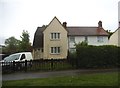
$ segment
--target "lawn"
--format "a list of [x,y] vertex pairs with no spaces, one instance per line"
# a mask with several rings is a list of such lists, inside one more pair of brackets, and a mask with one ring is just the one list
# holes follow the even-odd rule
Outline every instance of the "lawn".
[[107,73],[97,73],[85,74],[81,74],[73,76],[69,76],[55,77],[44,78],[32,79],[28,79],[13,81],[3,81],[3,85],[4,87],[7,86],[118,86],[118,73],[116,72],[111,72]]

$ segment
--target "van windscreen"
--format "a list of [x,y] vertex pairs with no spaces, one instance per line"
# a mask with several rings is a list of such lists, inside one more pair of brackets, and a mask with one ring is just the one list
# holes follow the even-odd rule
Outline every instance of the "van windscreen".
[[9,61],[11,61],[18,60],[20,56],[20,54],[16,54],[18,55],[11,55],[4,59],[4,60],[8,62]]

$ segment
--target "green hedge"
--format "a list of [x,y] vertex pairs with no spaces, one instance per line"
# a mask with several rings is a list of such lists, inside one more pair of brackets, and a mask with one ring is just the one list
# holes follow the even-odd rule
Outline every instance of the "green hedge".
[[77,46],[76,49],[77,58],[76,60],[78,61],[76,61],[79,68],[112,68],[117,67],[119,66],[119,62],[120,62],[118,58],[120,56],[118,56],[120,52],[120,48],[119,48],[115,46]]

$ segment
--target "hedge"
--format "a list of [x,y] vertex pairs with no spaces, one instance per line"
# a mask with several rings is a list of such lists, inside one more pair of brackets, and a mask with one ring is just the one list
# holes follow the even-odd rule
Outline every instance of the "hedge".
[[120,54],[120,48],[115,46],[111,46],[107,45],[108,46],[77,46],[76,49],[76,55],[77,53],[76,60],[78,61],[76,61],[79,68],[115,68],[119,66],[120,64],[119,64],[120,62],[118,54],[119,56]]

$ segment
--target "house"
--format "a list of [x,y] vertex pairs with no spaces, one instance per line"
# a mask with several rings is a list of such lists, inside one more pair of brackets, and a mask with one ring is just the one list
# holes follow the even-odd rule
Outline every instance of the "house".
[[42,58],[47,59],[55,58],[57,59],[62,58],[62,59],[67,57],[68,47],[68,41],[67,34],[68,36],[67,32],[68,33],[66,29],[55,16],[52,21],[51,21],[47,27],[38,27],[34,37],[33,46],[34,50],[33,48],[33,57],[36,59]]
[[71,51],[75,51],[75,43],[79,43],[80,42],[85,41],[89,44],[87,45],[93,45],[97,46],[102,45],[107,45],[108,43],[108,33],[104,30],[102,26],[102,22],[100,20],[98,23],[98,27],[67,27],[68,33],[69,46],[69,50]]
[[111,45],[120,46],[120,23],[119,21],[119,26],[117,30],[113,33],[109,39],[109,45]]
[[120,47],[120,0],[118,3],[118,27],[116,31],[110,36],[109,41],[109,45],[113,45],[118,46]]
[[102,22],[100,21],[98,22],[98,26],[96,27],[87,27],[71,26],[67,26],[67,23],[65,22],[63,22],[63,25],[55,16],[51,22],[50,22],[48,26],[38,27],[35,33],[33,43],[33,57],[36,59],[44,58],[45,59],[52,59],[50,58],[60,59],[67,58],[68,50],[71,52],[75,50],[75,48],[74,44],[77,43],[84,41],[87,41],[89,45],[97,45],[95,46],[102,45],[107,45],[108,43],[108,33],[104,30],[102,26]]

